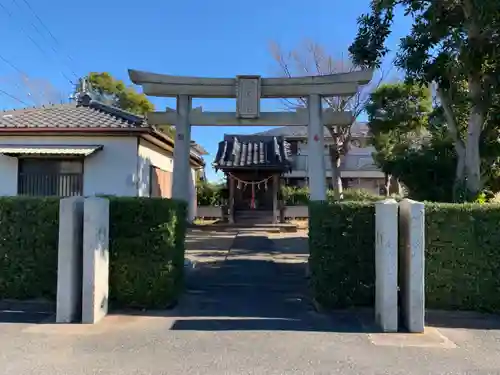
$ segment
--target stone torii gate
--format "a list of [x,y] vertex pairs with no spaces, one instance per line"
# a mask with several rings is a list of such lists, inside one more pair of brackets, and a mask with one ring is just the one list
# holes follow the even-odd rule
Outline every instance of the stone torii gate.
[[[242,75],[235,78],[209,78],[174,76],[133,70],[129,70],[129,75],[132,82],[142,86],[145,95],[161,97],[176,97],[176,111],[152,112],[147,115],[148,123],[159,126],[167,124],[175,124],[176,136],[174,150],[173,183],[172,194],[173,198],[184,200],[194,205],[193,189],[190,182],[189,156],[190,152],[191,125],[200,126],[308,126],[308,151],[309,165],[314,167],[308,169],[310,200],[326,200],[326,169],[324,155],[324,125],[349,126],[355,121],[350,112],[339,112],[330,110],[322,111],[322,97],[351,96],[356,93],[360,85],[368,84],[373,74],[372,70],[359,71],[329,75],[291,78],[263,78],[253,75]],[[260,112],[260,98],[307,98],[307,109],[294,112]],[[192,97],[205,98],[236,98],[236,112],[205,112],[192,109]],[[190,207],[190,216],[194,215],[196,207]]]

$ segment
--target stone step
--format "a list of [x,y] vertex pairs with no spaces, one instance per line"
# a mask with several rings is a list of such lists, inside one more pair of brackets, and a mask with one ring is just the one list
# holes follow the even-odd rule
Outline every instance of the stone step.
[[249,210],[243,211],[235,211],[234,219],[237,222],[249,221],[263,223],[272,223],[272,215],[273,217],[272,211]]

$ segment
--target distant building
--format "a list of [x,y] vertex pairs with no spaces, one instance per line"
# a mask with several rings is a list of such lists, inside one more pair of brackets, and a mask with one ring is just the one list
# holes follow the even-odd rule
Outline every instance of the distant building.
[[[375,193],[379,193],[384,185],[384,174],[375,164],[373,160],[372,154],[375,150],[369,143],[368,128],[366,124],[361,122],[357,122],[352,125],[351,132],[351,144],[348,154],[342,157],[340,169],[342,182],[344,188],[361,188],[369,190]],[[288,186],[307,186],[308,155],[307,138],[307,127],[303,126],[288,126],[286,127],[278,127],[254,135],[283,137],[290,145],[291,156],[290,157],[292,166],[291,171],[283,174],[284,184]],[[331,137],[327,129],[325,129],[325,161],[327,173],[327,183],[332,188],[330,158],[328,152],[328,146],[332,141]]]
[[[239,223],[250,219],[254,222],[276,222],[281,210],[278,192],[282,186],[293,186],[302,187],[307,186],[308,164],[307,127],[298,126],[276,128],[252,135],[238,135],[226,134],[220,143],[213,164],[216,169],[225,172],[229,195],[229,219]],[[342,157],[340,171],[344,188],[362,188],[378,194],[384,185],[384,173],[379,170],[374,163],[372,156],[374,148],[369,146],[368,129],[364,123],[354,123],[352,130],[351,146],[348,154]],[[331,144],[331,138],[325,129],[325,161],[327,173],[326,182],[332,187],[330,158],[328,152],[328,144]]]
[[[30,108],[0,112],[0,173],[2,180],[0,187],[0,196],[80,196],[103,195],[161,197],[170,198],[172,189],[174,142],[170,136],[153,126],[148,125],[144,118],[94,100],[83,94],[75,103]],[[195,184],[196,178],[204,177],[205,164],[202,157],[207,152],[193,141],[190,152],[191,184],[190,218],[194,218],[196,211],[196,201]]]

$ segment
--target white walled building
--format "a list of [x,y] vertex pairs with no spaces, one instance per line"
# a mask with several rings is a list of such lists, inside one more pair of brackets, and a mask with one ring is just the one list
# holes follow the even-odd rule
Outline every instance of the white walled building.
[[[92,100],[85,94],[77,103],[57,105],[0,112],[0,196],[64,196],[85,195],[145,196],[170,198],[172,189],[173,153],[173,140],[165,133],[147,124],[144,118]],[[192,144],[190,159],[191,172],[190,197],[190,217],[194,219],[196,207],[196,197],[195,184],[197,175],[205,166],[202,156],[206,152],[198,145]]]
[[[361,188],[369,190],[375,193],[379,193],[384,184],[384,174],[374,163],[372,154],[375,150],[369,143],[368,129],[365,123],[355,122],[351,128],[351,144],[348,154],[342,157],[340,170],[344,188]],[[307,186],[308,162],[307,128],[302,126],[287,126],[272,129],[265,132],[257,133],[260,135],[283,136],[290,145],[292,154],[292,171],[283,175],[287,185],[296,186]],[[325,129],[325,150],[324,150],[327,178],[328,182],[331,183],[331,164],[327,146],[333,141],[327,129]]]

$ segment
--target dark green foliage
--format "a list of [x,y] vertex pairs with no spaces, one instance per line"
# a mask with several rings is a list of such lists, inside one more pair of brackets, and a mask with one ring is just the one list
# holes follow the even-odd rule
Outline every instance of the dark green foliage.
[[0,198],[0,299],[23,299],[46,298],[51,300],[55,299],[57,287],[57,263],[59,200],[51,198],[46,199],[13,197]]
[[414,149],[409,148],[395,154],[391,163],[391,167],[392,173],[408,188],[408,196],[412,199],[423,201],[445,202],[449,202],[453,201],[453,193],[455,177],[456,161],[456,154],[452,144],[448,140],[438,139],[434,139],[424,144],[420,148]]
[[358,17],[358,33],[349,49],[354,65],[361,67],[380,67],[384,58],[389,51],[386,42],[391,33],[397,8],[402,11],[407,19],[411,20],[411,31],[401,39],[393,64],[405,72],[406,83],[435,84],[440,104],[445,110],[447,130],[455,145],[459,162],[456,177],[457,187],[462,185],[468,200],[478,194],[483,186],[485,172],[481,169],[485,163],[481,158],[485,156],[481,142],[498,139],[495,135],[484,137],[484,132],[490,132],[484,121],[491,122],[492,128],[498,128],[498,122],[492,121],[491,114],[492,107],[499,92],[500,55],[498,46],[500,42],[500,2],[496,0],[473,1],[469,0],[441,1],[415,0],[371,0],[369,12]]
[[347,202],[330,204],[325,202],[310,202],[309,241],[312,292],[316,300],[323,306],[333,308],[342,308],[354,306],[372,306],[374,302],[375,260],[375,229],[374,204],[364,202]]
[[170,199],[152,198],[110,198],[110,300],[115,306],[141,308],[164,308],[176,302],[183,288],[184,254],[184,242],[186,230],[187,205]]
[[471,310],[479,311],[500,312],[500,231],[499,227],[500,219],[500,205],[486,204],[482,205],[474,204],[426,204],[426,304],[428,308]]
[[225,184],[219,183],[220,184],[203,181],[199,181],[197,185],[197,204],[200,206],[221,206],[224,200],[224,196]]

